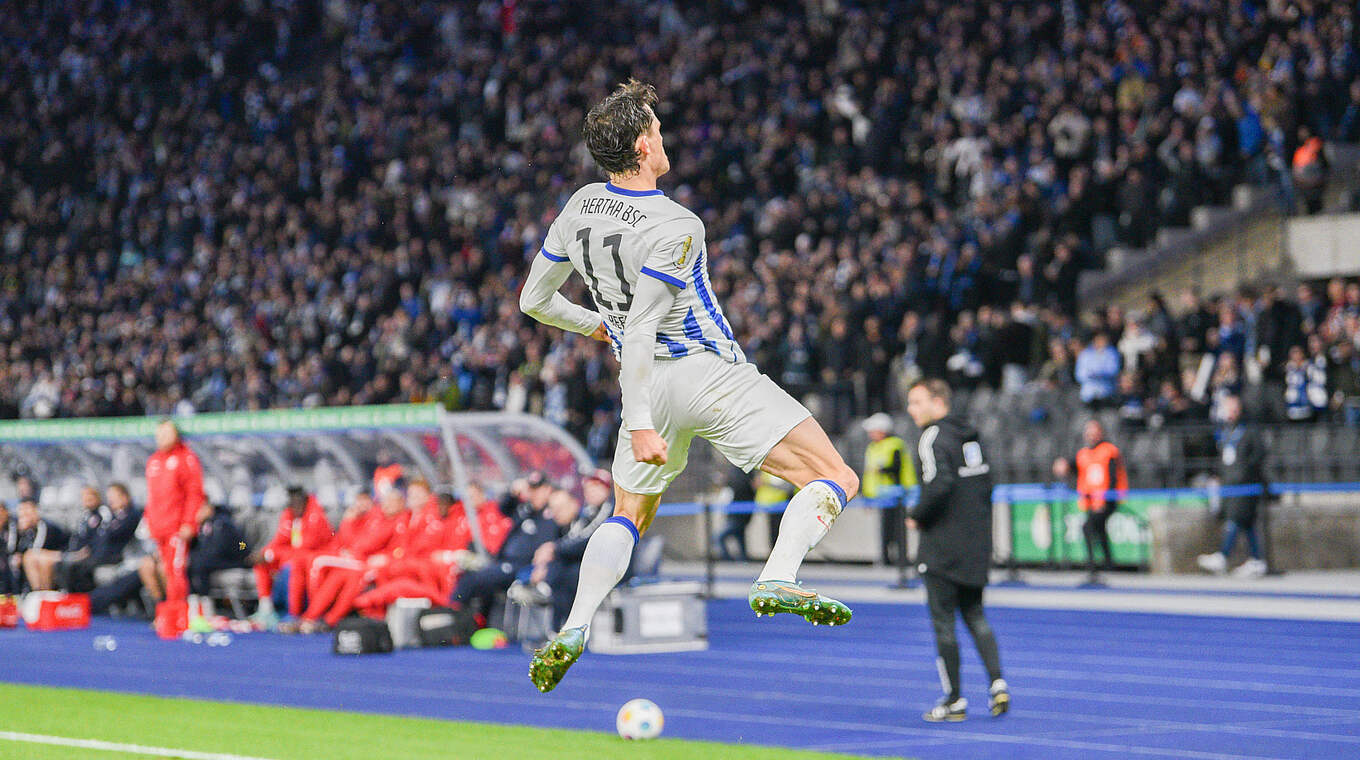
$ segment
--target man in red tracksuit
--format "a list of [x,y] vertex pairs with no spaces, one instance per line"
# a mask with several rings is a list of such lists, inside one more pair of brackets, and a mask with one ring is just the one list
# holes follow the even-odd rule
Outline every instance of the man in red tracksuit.
[[[381,616],[387,606],[400,598],[425,598],[436,604],[446,605],[459,569],[455,561],[456,554],[467,549],[472,539],[463,503],[454,500],[451,494],[443,493],[435,498],[433,509],[427,509],[413,518],[402,558],[394,560],[377,575],[375,587],[356,598],[354,606],[371,616]],[[503,543],[513,524],[510,519],[502,514],[496,502],[477,498],[479,527],[488,552],[495,553]],[[473,486],[469,488],[469,497],[481,497],[481,490]]]
[[354,601],[373,571],[387,562],[394,549],[403,545],[409,525],[410,515],[405,496],[400,487],[394,486],[382,493],[380,507],[367,513],[354,527],[351,536],[345,536],[345,527],[342,523],[341,538],[349,538],[336,553],[319,556],[312,561],[308,606],[296,628],[280,626],[280,631],[309,633],[322,632],[333,627],[353,609]]
[[157,544],[166,584],[166,602],[186,601],[188,594],[187,565],[188,543],[198,532],[197,516],[204,499],[202,470],[197,456],[182,440],[178,429],[171,420],[163,420],[155,428],[156,451],[146,462],[146,476],[148,493],[144,516],[151,537]]
[[272,596],[275,575],[285,566],[289,568],[288,583],[288,615],[298,617],[301,613],[307,585],[307,568],[309,556],[323,549],[333,539],[333,531],[324,509],[316,499],[299,486],[289,487],[287,504],[280,516],[275,534],[269,544],[253,553],[249,560],[254,569],[260,607],[253,619],[267,629],[277,626],[278,620]]

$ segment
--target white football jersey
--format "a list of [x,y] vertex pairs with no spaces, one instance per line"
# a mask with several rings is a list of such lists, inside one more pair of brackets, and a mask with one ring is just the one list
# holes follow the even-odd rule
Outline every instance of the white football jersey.
[[665,196],[661,190],[641,191],[628,190],[609,183],[592,183],[581,188],[572,196],[549,229],[541,254],[554,262],[569,261],[586,282],[612,341],[616,357],[620,354],[633,294],[639,277],[650,276],[680,289],[670,312],[661,320],[656,337],[655,356],[678,357],[708,351],[729,362],[740,363],[747,361],[715,297],[708,277],[704,225],[696,215]]

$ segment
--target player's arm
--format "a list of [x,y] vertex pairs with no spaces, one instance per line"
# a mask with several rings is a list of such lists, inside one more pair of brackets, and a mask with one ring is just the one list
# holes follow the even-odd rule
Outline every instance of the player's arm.
[[640,276],[628,315],[621,353],[620,386],[622,390],[623,424],[632,434],[632,444],[635,460],[658,466],[666,462],[666,443],[656,432],[651,413],[650,384],[654,361],[654,350],[657,332],[661,321],[671,308],[681,288],[652,276]]
[[535,257],[520,295],[520,310],[539,322],[607,342],[609,340],[600,315],[573,302],[557,292],[573,270],[568,260],[559,261],[549,258],[545,250]]
[[183,500],[183,510],[181,514],[181,537],[187,539],[197,533],[199,525],[198,518],[199,510],[205,500],[202,470],[199,458],[191,451],[187,451],[183,458],[183,465],[178,469],[181,480],[181,492]]
[[939,428],[933,425],[924,432],[918,445],[918,454],[920,461],[920,486],[918,502],[909,515],[922,527],[928,527],[940,517],[948,506],[948,500],[956,480],[956,471],[952,463],[949,450],[938,441]]

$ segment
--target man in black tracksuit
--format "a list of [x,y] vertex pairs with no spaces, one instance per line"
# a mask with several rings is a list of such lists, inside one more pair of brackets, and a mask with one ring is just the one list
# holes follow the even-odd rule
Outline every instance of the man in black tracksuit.
[[968,701],[960,696],[959,657],[955,618],[960,612],[974,640],[990,679],[989,702],[993,717],[1007,712],[1011,698],[1001,672],[997,642],[982,608],[983,589],[987,583],[992,551],[991,499],[992,481],[976,430],[962,418],[950,414],[950,388],[941,379],[919,380],[908,393],[908,413],[922,431],[916,453],[921,495],[916,506],[911,509],[907,526],[919,529],[918,569],[924,581],[938,652],[937,664],[945,697],[922,717],[931,722],[964,720]]

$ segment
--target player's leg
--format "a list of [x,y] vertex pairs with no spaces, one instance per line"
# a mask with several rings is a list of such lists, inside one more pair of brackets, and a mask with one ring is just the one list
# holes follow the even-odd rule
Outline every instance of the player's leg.
[[1104,558],[1104,567],[1108,572],[1114,569],[1111,540],[1109,535],[1108,524],[1110,518],[1116,510],[1117,505],[1109,504],[1100,511],[1100,519],[1097,525],[1098,535]]
[[582,559],[577,589],[572,606],[563,627],[571,628],[588,626],[598,606],[628,570],[636,543],[650,525],[660,501],[661,493],[643,494],[630,492],[616,485],[616,504],[613,515],[597,528],[589,540]]
[[936,663],[944,696],[937,705],[922,715],[923,719],[931,722],[958,721],[965,719],[967,702],[961,698],[960,661],[956,632],[956,618],[958,607],[958,591],[954,582],[931,573],[926,573],[923,578],[937,651]]
[[367,574],[362,571],[355,571],[346,574],[345,581],[337,593],[336,598],[330,609],[323,618],[323,621],[328,628],[334,628],[355,606],[354,602],[364,589],[369,580]]
[[165,579],[165,593],[167,601],[182,601],[187,600],[189,588],[187,573],[187,547],[185,541],[177,536],[173,536],[160,544],[162,569]]
[[277,627],[279,621],[273,602],[274,577],[282,565],[280,559],[276,558],[272,560],[262,560],[253,566],[253,573],[257,592],[258,606],[256,611],[249,619],[265,630],[272,630]]
[[963,586],[958,589],[960,613],[968,629],[989,677],[989,706],[993,716],[998,716],[1008,711],[1010,703],[1008,687],[1002,676],[998,645],[994,632],[986,618],[982,602],[983,592],[982,587]]
[[560,632],[542,648],[535,652],[530,668],[530,679],[542,693],[552,690],[583,652],[589,625],[601,603],[623,577],[629,567],[633,551],[641,534],[650,524],[662,494],[639,494],[626,490],[616,483],[616,503],[614,514],[596,529],[589,540],[581,562],[574,600]]
[[817,422],[809,416],[796,426],[765,456],[761,469],[800,487],[781,516],[779,533],[766,563],[748,595],[749,602],[758,615],[785,612],[800,615],[814,624],[841,625],[851,620],[851,610],[840,602],[797,585],[797,575],[805,556],[826,534],[847,503],[858,492],[858,477],[842,460]]
[[733,464],[748,472],[757,467],[801,489],[790,501],[780,521],[779,532],[767,561],[747,597],[756,614],[795,613],[816,624],[844,624],[852,614],[846,605],[797,586],[797,573],[806,553],[822,539],[849,499],[857,495],[859,482],[855,473],[847,466],[809,410],[751,364],[732,365],[709,357],[706,362],[693,362],[687,366],[702,374],[677,385],[694,387],[693,398],[685,400],[687,408],[699,409],[694,429]]

